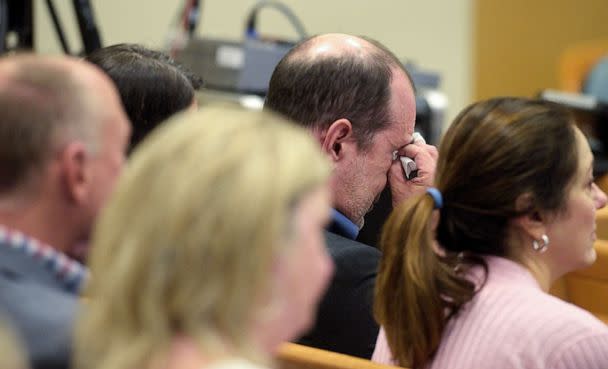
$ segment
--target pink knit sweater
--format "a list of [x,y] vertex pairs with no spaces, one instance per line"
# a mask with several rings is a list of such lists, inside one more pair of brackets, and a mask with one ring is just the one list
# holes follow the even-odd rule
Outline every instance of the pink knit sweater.
[[[486,284],[447,326],[439,348],[428,368],[433,369],[473,369],[478,368],[507,369],[541,369],[545,368],[560,369],[608,369],[608,327],[589,313],[575,306],[543,292],[531,274],[521,265],[503,258],[489,257],[487,261],[489,268],[489,276]],[[381,329],[372,360],[379,363],[394,364],[383,330]]]

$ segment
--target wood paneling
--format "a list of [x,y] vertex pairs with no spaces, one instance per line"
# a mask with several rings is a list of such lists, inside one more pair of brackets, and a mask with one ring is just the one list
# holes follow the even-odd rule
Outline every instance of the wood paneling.
[[477,0],[475,5],[474,50],[473,62],[474,96],[479,99],[503,95],[532,96],[544,88],[557,88],[557,61],[561,53],[566,47],[581,41],[597,39],[608,39],[608,0]]

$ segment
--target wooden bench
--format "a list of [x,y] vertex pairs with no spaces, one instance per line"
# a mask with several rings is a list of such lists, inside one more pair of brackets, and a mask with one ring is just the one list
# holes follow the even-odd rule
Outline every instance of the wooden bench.
[[551,293],[561,298],[585,309],[589,311],[608,324],[608,241],[602,240],[597,240],[594,246],[597,252],[597,257],[596,261],[591,267],[570,273],[557,282],[552,288]]
[[342,354],[301,345],[293,343],[285,343],[280,348],[276,356],[278,369],[397,369],[398,367],[380,364],[367,360]]

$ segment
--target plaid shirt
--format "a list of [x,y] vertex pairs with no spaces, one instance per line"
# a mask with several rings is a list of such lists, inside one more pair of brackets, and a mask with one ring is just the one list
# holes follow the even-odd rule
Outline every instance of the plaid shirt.
[[41,242],[18,231],[9,229],[0,224],[0,247],[9,247],[20,251],[32,259],[32,260],[41,264],[57,278],[58,282],[63,286],[66,291],[78,294],[83,286],[85,281],[88,277],[88,271],[83,265],[48,245]]

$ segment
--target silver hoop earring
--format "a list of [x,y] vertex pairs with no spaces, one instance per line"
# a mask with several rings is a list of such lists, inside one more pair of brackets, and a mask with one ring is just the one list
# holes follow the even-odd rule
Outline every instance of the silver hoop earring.
[[532,244],[533,248],[536,252],[541,253],[545,252],[548,248],[549,244],[549,239],[547,235],[544,233],[541,237],[541,241],[533,240]]

